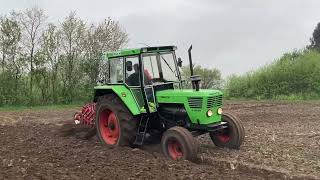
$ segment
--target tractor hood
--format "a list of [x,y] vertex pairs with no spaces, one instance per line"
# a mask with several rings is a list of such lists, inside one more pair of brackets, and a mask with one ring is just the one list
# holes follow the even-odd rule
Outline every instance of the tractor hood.
[[174,90],[171,89],[169,90],[158,91],[156,94],[157,99],[158,103],[180,103],[185,101],[186,99],[184,98],[197,97],[209,97],[222,95],[222,92],[218,90],[202,90],[196,91],[191,89],[185,90],[176,89]]
[[[221,121],[221,114],[218,114],[218,109],[222,107],[222,92],[217,90],[201,90],[197,91],[193,90],[165,90],[156,92],[156,99],[159,107],[162,106],[166,107],[166,104],[183,104],[186,111],[191,122],[195,124],[210,124],[215,123]],[[211,117],[207,115],[208,111],[214,112]]]

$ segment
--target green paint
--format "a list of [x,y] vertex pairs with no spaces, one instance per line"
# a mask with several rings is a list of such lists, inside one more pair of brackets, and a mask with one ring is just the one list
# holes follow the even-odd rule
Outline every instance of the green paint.
[[174,46],[161,46],[157,47],[150,47],[138,48],[124,49],[117,51],[110,52],[106,52],[104,55],[106,59],[114,58],[118,57],[129,56],[138,55],[142,53],[162,52],[175,50],[177,48]]
[[[218,97],[222,97],[222,92],[217,90],[205,90],[195,91],[191,89],[187,90],[182,90],[178,89],[172,90],[165,90],[156,92],[156,98],[157,102],[148,104],[150,112],[156,112],[156,109],[159,105],[159,103],[165,104],[166,103],[183,104],[192,123],[205,125],[221,121],[221,115],[217,114],[217,109],[221,107],[222,103],[213,105],[208,107],[208,102],[210,98]],[[139,107],[139,106],[131,90],[126,86],[122,84],[97,86],[95,89],[96,91],[101,90],[111,90],[118,95],[133,115],[137,115],[142,113],[146,113],[145,107]],[[113,59],[119,57],[123,57],[136,55],[140,55],[144,53],[163,52],[173,51],[176,50],[176,46],[161,46],[157,47],[150,47],[130,49],[125,49],[113,52],[109,52],[105,53],[106,59]],[[190,103],[190,99],[199,99],[203,99],[197,103],[197,107]],[[209,109],[212,110],[213,114],[211,117],[207,117],[207,113]],[[125,97],[121,94],[125,93],[127,95]],[[194,102],[198,100],[192,101]]]
[[172,90],[171,89],[167,90],[160,91],[157,93],[157,97],[161,96],[166,97],[164,96],[182,97],[194,97],[213,96],[222,95],[222,92],[218,90],[213,90],[201,89],[198,91],[196,91],[192,89],[184,89],[182,90],[178,89]]
[[[106,85],[98,86],[94,87],[95,91],[102,90],[111,90],[116,94],[117,94],[120,99],[122,100],[129,110],[133,115],[136,115],[140,114],[140,109],[137,102],[136,101],[133,94],[130,89],[128,89],[125,85],[121,84],[117,85]],[[125,96],[122,95],[125,94]]]
[[[201,124],[209,124],[221,121],[221,115],[217,115],[217,109],[221,107],[222,106],[215,106],[210,109],[213,111],[213,115],[210,117],[207,116],[207,111],[209,110],[207,107],[208,98],[210,97],[221,96],[223,92],[216,90],[202,90],[198,91],[190,90],[163,90],[165,91],[160,91],[156,93],[157,101],[157,103],[170,103],[183,104],[192,123],[198,124],[198,122]],[[201,109],[193,108],[190,107],[188,102],[188,98],[203,98],[202,101],[202,107]]]
[[105,53],[105,55],[107,59],[112,58],[126,56],[137,55],[141,53],[141,49],[122,49],[122,50],[111,52],[109,52]]

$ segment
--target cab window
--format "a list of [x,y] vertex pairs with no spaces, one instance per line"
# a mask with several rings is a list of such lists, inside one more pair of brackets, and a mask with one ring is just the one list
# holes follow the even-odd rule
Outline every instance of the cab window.
[[129,86],[140,86],[140,79],[139,62],[139,58],[137,57],[128,57],[126,58],[125,59],[126,63],[125,64],[125,68],[126,68],[125,72],[126,80],[126,84]]
[[143,60],[145,72],[146,70],[148,74],[150,79],[160,78],[159,73],[158,61],[157,60],[156,54],[152,55],[147,55],[143,56]]
[[109,60],[110,62],[109,68],[110,68],[109,72],[110,72],[109,76],[110,78],[109,82],[112,83],[123,83],[123,58],[114,58]]

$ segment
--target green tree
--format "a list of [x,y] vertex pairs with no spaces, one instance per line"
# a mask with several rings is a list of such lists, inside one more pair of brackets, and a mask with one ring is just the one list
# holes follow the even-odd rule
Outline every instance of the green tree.
[[42,37],[41,46],[41,50],[43,54],[43,58],[44,58],[47,64],[48,71],[48,75],[50,80],[51,91],[50,96],[53,103],[57,103],[58,101],[58,96],[57,87],[59,83],[58,82],[58,73],[60,62],[60,49],[61,51],[60,45],[61,37],[60,32],[57,27],[57,26],[51,23],[49,23],[47,29],[43,32]]
[[75,12],[71,12],[61,25],[61,44],[63,56],[61,60],[61,73],[63,84],[63,94],[67,102],[71,102],[73,101],[76,89],[79,83],[79,79],[81,79],[82,74],[79,68],[80,66],[81,57],[85,44],[85,32],[86,28],[85,24],[81,19],[77,17]]
[[34,7],[30,9],[26,9],[25,11],[13,12],[12,14],[18,22],[21,27],[22,31],[22,37],[23,49],[28,56],[30,69],[30,93],[31,101],[32,101],[33,96],[32,90],[33,92],[33,82],[34,60],[34,56],[37,51],[39,47],[39,42],[41,29],[43,26],[47,18],[47,16],[45,15],[43,10],[38,8],[39,7]]
[[[201,77],[201,83],[200,88],[205,89],[220,89],[222,85],[222,82],[221,73],[218,69],[214,68],[211,69],[202,67],[199,65],[195,65],[194,68],[194,74],[196,75],[200,75]],[[182,76],[186,81],[186,86],[189,88],[191,88],[190,75],[190,70],[189,66],[186,66],[182,67]]]
[[123,47],[128,41],[128,35],[125,30],[121,27],[120,23],[109,18],[101,22],[96,23],[89,26],[73,12],[66,17],[62,23],[55,24],[51,23],[46,23],[46,16],[43,10],[35,7],[33,8],[20,11],[15,11],[7,15],[0,18],[0,105],[7,104],[38,104],[61,103],[70,103],[74,101],[83,101],[87,100],[91,97],[92,89],[98,79],[105,75],[107,69],[106,61],[102,61],[102,56],[105,51],[113,51]]
[[128,36],[126,32],[120,27],[119,22],[113,20],[109,18],[102,22],[97,25],[92,24],[88,29],[86,33],[85,44],[88,46],[84,46],[84,59],[82,62],[82,69],[86,74],[89,78],[89,81],[88,85],[93,86],[97,82],[99,75],[100,71],[104,69],[101,68],[102,64],[102,56],[105,51],[110,51],[119,49],[125,45],[128,41]]
[[21,30],[19,26],[17,21],[16,21],[11,17],[2,17],[0,20],[0,45],[1,49],[0,51],[2,55],[2,64],[1,62],[2,69],[1,74],[2,72],[5,78],[6,76],[6,80],[1,80],[2,87],[0,91],[2,94],[6,94],[11,96],[11,102],[17,102],[18,89],[19,81],[22,76],[23,72],[23,68],[25,68],[25,59],[19,57],[20,46],[19,43],[21,39]]
[[309,48],[318,50],[319,52],[320,48],[320,24],[319,22],[313,32],[312,36],[311,40],[310,38],[311,43],[309,47]]

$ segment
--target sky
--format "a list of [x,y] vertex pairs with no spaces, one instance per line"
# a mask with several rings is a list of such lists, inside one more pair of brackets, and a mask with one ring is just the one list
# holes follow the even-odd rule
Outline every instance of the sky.
[[267,64],[280,57],[284,53],[303,48],[309,44],[309,40],[315,27],[320,20],[320,0],[218,0],[131,0],[119,0],[115,1],[101,0],[0,0],[0,14],[6,14],[12,10],[22,10],[35,6],[42,8],[49,17],[47,21],[59,23],[72,11],[76,11],[78,16],[90,23],[100,21],[108,17],[119,21],[128,34],[130,40],[127,47],[139,47],[144,46],[176,45],[178,48],[177,55],[183,59],[185,65],[188,64],[187,49],[192,43],[193,47],[193,59],[195,63],[208,68],[218,68],[224,77],[234,74],[242,74]]

